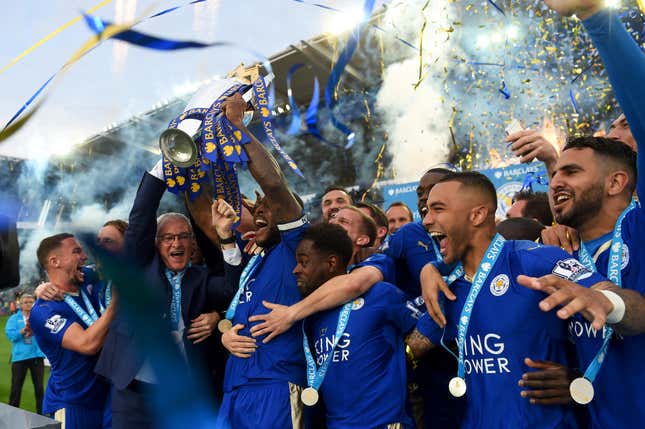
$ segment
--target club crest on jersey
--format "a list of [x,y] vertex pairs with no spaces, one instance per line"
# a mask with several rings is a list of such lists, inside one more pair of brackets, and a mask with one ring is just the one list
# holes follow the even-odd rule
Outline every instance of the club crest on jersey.
[[56,334],[62,329],[66,322],[66,319],[57,314],[46,320],[45,324],[45,328],[49,329],[52,334]]
[[358,298],[352,302],[352,310],[357,310],[361,309],[364,305],[364,298],[360,297],[362,298]]
[[490,291],[492,295],[497,296],[501,296],[506,293],[509,287],[510,283],[509,277],[504,274],[500,274],[491,281],[490,286]]
[[570,281],[574,281],[582,280],[591,276],[592,272],[588,269],[580,262],[573,258],[558,261],[552,271],[552,273],[560,277]]

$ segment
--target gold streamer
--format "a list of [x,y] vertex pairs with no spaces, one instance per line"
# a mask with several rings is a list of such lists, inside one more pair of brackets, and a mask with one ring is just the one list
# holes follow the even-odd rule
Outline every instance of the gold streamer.
[[[80,15],[62,25],[40,40],[35,44],[20,54],[0,69],[0,74],[3,73],[14,65],[27,55],[35,50],[68,28],[81,20],[84,16]],[[114,1],[112,0],[104,0],[99,3],[88,10],[87,13],[90,14]]]
[[[140,18],[129,24],[112,24],[105,28],[101,35],[94,35],[75,52],[67,62],[61,67],[56,75],[52,84],[63,74],[77,61],[102,42],[102,41],[120,33],[128,30],[142,21],[149,12],[149,7]],[[31,118],[42,105],[46,99],[46,95],[42,95],[39,100],[33,106],[30,111],[22,116],[0,132],[0,142],[4,141],[24,126],[27,121]]]
[[377,156],[374,162],[377,166],[377,172],[375,177],[370,185],[361,196],[360,201],[364,202],[367,195],[373,188],[383,175],[384,169],[382,160],[383,156],[386,146],[385,142],[381,147]]
[[427,0],[421,10],[424,20],[420,30],[419,37],[419,65],[418,80],[414,86],[415,91],[421,83],[425,77],[423,71],[424,71],[423,56],[423,37],[425,29],[427,25],[427,19],[424,13],[425,9],[429,6],[430,0]]

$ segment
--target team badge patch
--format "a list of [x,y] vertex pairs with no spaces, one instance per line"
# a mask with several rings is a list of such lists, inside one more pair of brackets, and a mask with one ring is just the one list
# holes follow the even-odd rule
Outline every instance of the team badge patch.
[[352,306],[352,310],[357,310],[361,309],[364,305],[364,300],[361,296],[361,298],[357,298],[357,299],[353,301]]
[[490,292],[495,296],[501,296],[506,293],[509,287],[510,283],[509,277],[504,274],[500,274],[493,279],[490,284]]
[[581,263],[577,260],[573,258],[558,261],[552,271],[552,273],[562,278],[575,282],[590,277],[593,273],[588,269]]
[[59,315],[54,315],[45,321],[45,328],[49,329],[52,334],[56,334],[62,329],[66,322],[66,319],[62,317]]

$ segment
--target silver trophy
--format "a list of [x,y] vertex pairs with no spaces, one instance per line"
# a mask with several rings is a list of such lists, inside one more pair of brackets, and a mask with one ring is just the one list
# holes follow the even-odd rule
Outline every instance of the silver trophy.
[[[164,157],[177,167],[191,167],[195,162],[198,155],[198,148],[196,142],[203,121],[195,119],[185,119],[179,123],[176,128],[169,128],[162,132],[159,139],[159,145]],[[200,88],[190,100],[184,109],[184,111],[196,108],[203,108],[208,109],[212,103],[231,87],[242,82],[234,79],[219,79]],[[253,110],[246,110],[243,121],[246,126],[250,123],[254,114]],[[247,103],[253,98],[253,89],[249,88],[242,96]],[[263,78],[266,86],[270,84],[274,77],[272,72]]]

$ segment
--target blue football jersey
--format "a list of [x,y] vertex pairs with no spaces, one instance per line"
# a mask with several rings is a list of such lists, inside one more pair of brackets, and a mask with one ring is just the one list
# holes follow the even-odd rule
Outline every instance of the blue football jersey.
[[[250,336],[250,328],[259,322],[253,324],[248,321],[249,316],[269,313],[269,309],[263,306],[262,300],[287,306],[300,301],[302,297],[296,284],[296,279],[292,272],[296,264],[295,251],[309,225],[308,223],[290,230],[281,232],[281,242],[267,251],[258,268],[251,276],[240,298],[232,323],[245,325],[244,329],[239,331],[239,335]],[[230,355],[227,361],[224,380],[224,390],[228,392],[236,387],[254,382],[287,381],[301,386],[306,385],[306,366],[302,343],[301,322],[294,324],[291,328],[266,344],[262,343],[265,336],[256,338],[258,348],[247,358],[240,358]]]
[[405,412],[406,396],[406,376],[404,335],[411,331],[416,322],[410,315],[405,305],[405,298],[402,292],[389,283],[378,282],[366,293],[353,302],[346,329],[334,350],[332,350],[341,307],[316,314],[306,319],[305,326],[312,353],[318,368],[330,353],[332,359],[320,390],[327,409],[327,423],[329,428],[371,428],[384,427],[392,423],[402,423],[406,428],[414,425]]
[[[589,406],[593,428],[631,428],[640,426],[645,420],[645,398],[642,393],[645,380],[642,369],[642,364],[645,360],[645,334],[623,337],[615,332],[609,345],[608,352],[594,382],[595,395]],[[645,256],[642,249],[645,236],[645,221],[643,210],[638,207],[628,213],[623,220],[622,227],[623,242],[621,272],[622,278],[622,287],[645,293],[645,272],[642,268]],[[577,315],[569,321],[569,332],[575,343],[579,358],[578,367],[584,371],[600,349],[605,335],[605,330],[596,331],[587,320]],[[595,266],[600,274],[607,275],[611,238],[611,233],[603,244],[586,246],[592,255],[598,252]]]
[[[515,279],[521,274],[537,277],[553,273],[588,287],[606,279],[588,270],[570,255],[556,247],[539,245],[526,241],[507,241],[483,286],[476,300],[464,344],[464,365],[467,388],[466,399],[466,411],[462,428],[564,428],[575,427],[575,422],[570,408],[566,406],[546,406],[530,404],[528,399],[521,397],[518,382],[524,373],[532,370],[523,363],[526,356],[536,360],[549,360],[570,366],[566,351],[567,334],[566,321],[560,320],[553,311],[545,312],[540,310],[538,304],[546,295],[519,285]],[[440,329],[425,313],[416,328],[436,346],[454,344],[457,334],[457,325],[465,302],[472,284],[461,277],[451,285],[458,300],[445,302],[445,312],[448,323],[445,329]]]
[[[38,299],[32,309],[30,317],[30,325],[41,349],[51,363],[51,373],[47,386],[43,403],[43,412],[49,414],[70,405],[94,409],[104,409],[109,393],[109,383],[94,373],[94,367],[98,358],[98,354],[93,356],[86,355],[62,348],[62,342],[64,334],[73,323],[77,323],[86,330],[87,327],[71,308],[63,301],[45,301]],[[87,276],[81,288],[88,296],[95,310],[99,315],[97,284],[90,283]],[[71,297],[87,312],[84,301],[80,295]]]
[[413,299],[421,295],[421,287],[419,277],[421,270],[427,263],[436,262],[440,262],[440,256],[435,251],[434,244],[430,236],[420,221],[406,224],[391,236],[388,242],[383,246],[382,251],[394,260],[396,273],[396,280],[395,284],[406,293],[408,299]]
[[383,281],[394,284],[396,283],[396,277],[395,264],[392,258],[385,254],[381,253],[375,253],[362,261],[347,268],[349,273],[350,272],[361,267],[370,266],[377,268],[381,273],[383,277]]

